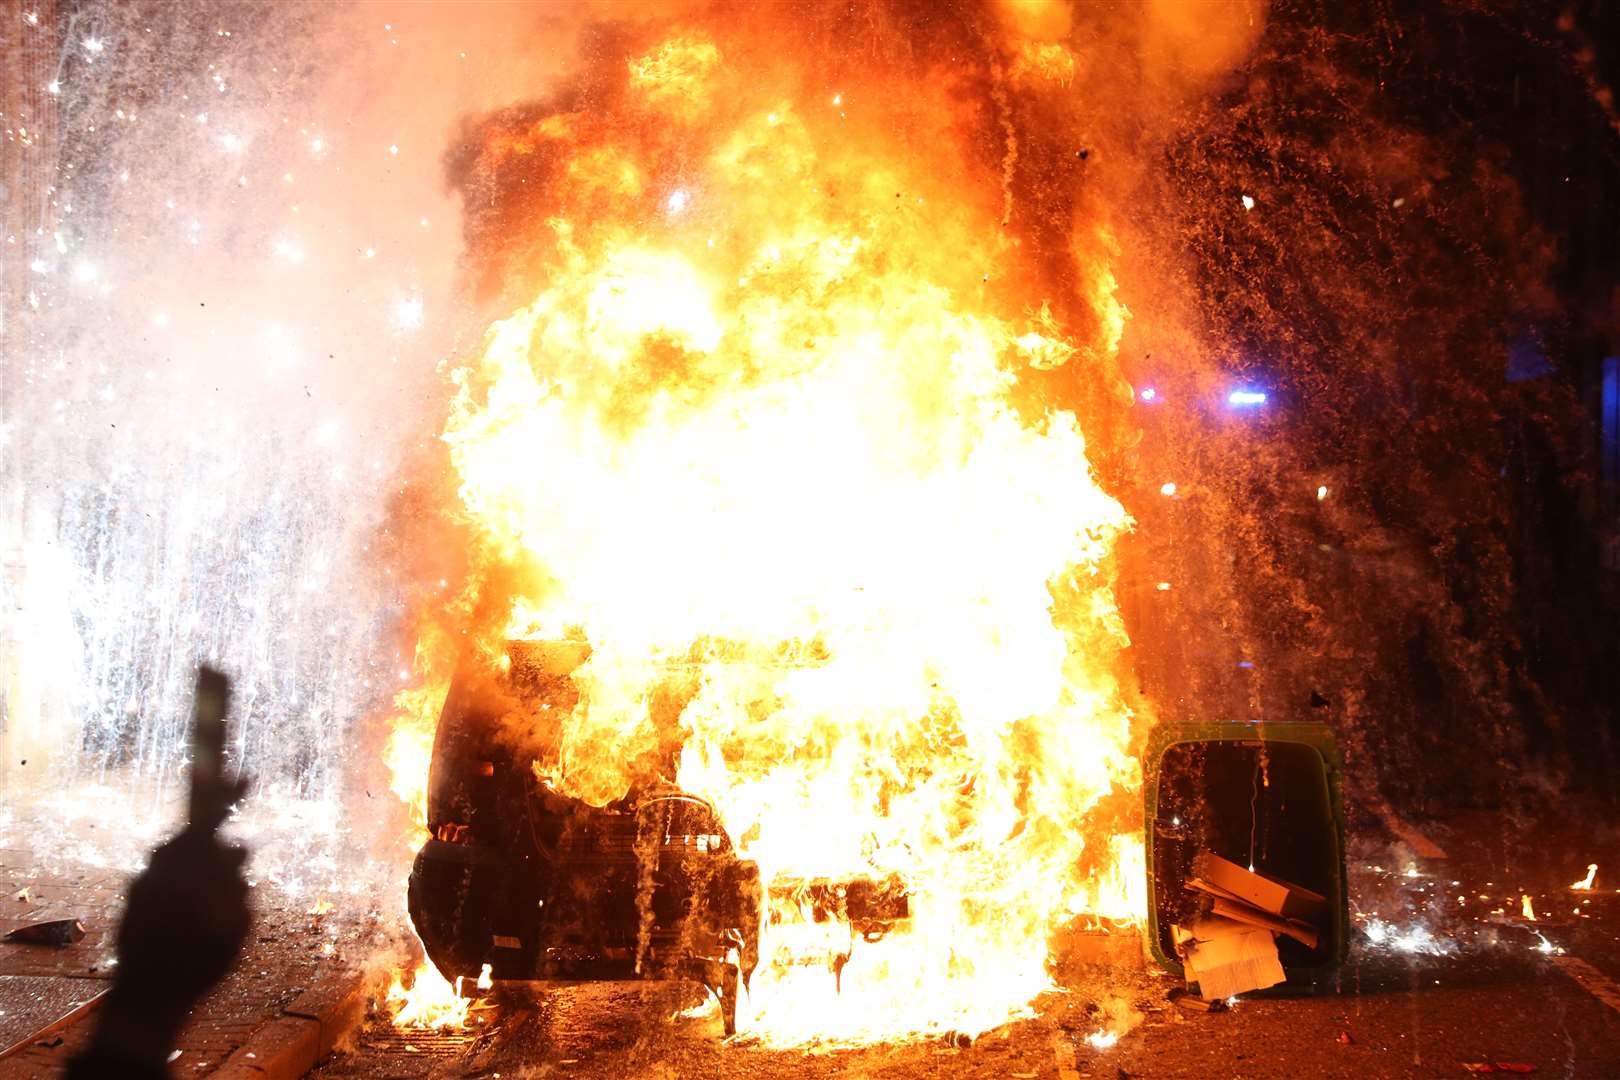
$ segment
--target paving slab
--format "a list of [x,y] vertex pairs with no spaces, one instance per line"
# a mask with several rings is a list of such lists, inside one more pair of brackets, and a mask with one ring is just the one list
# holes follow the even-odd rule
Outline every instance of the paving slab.
[[27,975],[0,975],[0,1061],[25,1049],[33,1042],[46,1039],[91,1011],[108,987],[103,980]]
[[[243,957],[223,982],[197,1004],[182,1033],[170,1074],[177,1078],[217,1075],[296,1077],[303,1074],[364,1013],[365,1001],[357,971],[376,950],[379,931],[398,920],[383,918],[364,870],[343,853],[347,833],[340,830],[312,837],[306,823],[280,804],[268,808],[262,824],[249,817],[252,857],[247,868],[255,923]],[[25,1019],[18,1009],[17,1029],[35,1024],[35,1018],[93,997],[110,985],[115,958],[113,945],[128,883],[145,860],[152,835],[162,838],[166,829],[117,831],[60,811],[72,801],[59,798],[7,809],[14,816],[0,858],[0,933],[27,922],[72,916],[84,921],[85,939],[61,948],[0,943],[0,1001],[9,979],[20,997],[40,999]],[[67,1060],[88,1043],[93,1025],[81,1009],[45,1039],[30,1039],[0,1060],[0,1080],[57,1077]],[[278,820],[293,822],[278,833]],[[0,1046],[8,1030],[0,1025]]]

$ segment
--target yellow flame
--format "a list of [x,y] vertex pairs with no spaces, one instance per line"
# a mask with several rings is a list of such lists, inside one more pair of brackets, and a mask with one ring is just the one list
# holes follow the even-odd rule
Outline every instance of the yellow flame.
[[1576,890],[1592,890],[1599,864],[1588,864],[1586,876],[1582,880],[1572,883],[1570,888]]
[[[822,100],[740,74],[708,39],[683,34],[629,63],[624,92],[642,140],[683,138],[680,184],[657,178],[659,155],[582,114],[491,139],[491,154],[527,153],[546,140],[556,163],[542,230],[544,288],[489,331],[480,354],[461,371],[446,438],[483,559],[518,590],[507,637],[587,639],[593,654],[575,674],[581,705],[535,729],[536,770],[562,790],[599,805],[658,778],[713,801],[742,856],[758,862],[765,880],[898,876],[910,892],[910,921],[875,943],[777,906],[742,1022],[775,1042],[876,1039],[945,1028],[972,1034],[1021,1014],[1048,984],[1049,936],[1077,913],[1131,921],[1146,911],[1141,835],[1094,817],[1106,796],[1139,786],[1132,719],[1113,674],[1127,640],[1110,585],[1112,544],[1130,520],[1093,478],[1077,416],[1019,399],[1023,376],[1087,360],[1075,377],[1105,379],[1128,314],[1116,298],[1107,237],[1075,295],[1093,307],[1095,329],[1067,333],[1042,295],[1018,293],[1024,256],[1000,226],[1000,191],[970,192],[921,165],[885,125],[844,129]],[[400,796],[419,805],[439,688],[401,695],[402,724],[389,748]],[[992,264],[1006,295],[986,289]]]
[[434,735],[444,695],[429,688],[402,692],[395,698],[395,724],[384,747],[384,758],[392,776],[391,789],[410,809],[413,825],[425,830],[427,819],[427,787]]
[[424,963],[417,966],[409,986],[405,984],[401,973],[395,972],[386,996],[394,1025],[403,1028],[434,1029],[454,1029],[464,1027],[473,1001],[461,995],[460,977],[454,986],[429,964]]
[[1529,921],[1538,921],[1534,911],[1531,897],[1527,893],[1521,896],[1521,904],[1522,916]]

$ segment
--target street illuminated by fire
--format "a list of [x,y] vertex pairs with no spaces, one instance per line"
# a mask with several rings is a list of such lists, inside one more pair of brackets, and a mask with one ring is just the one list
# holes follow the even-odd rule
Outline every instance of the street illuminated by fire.
[[1607,1074],[1620,1071],[1620,889],[1620,155],[1615,12],[1600,2],[1333,6],[1309,0],[864,0],[790,5],[719,0],[315,4],[30,0],[0,13],[0,885],[0,1080],[144,1062],[174,1075],[674,1077]]

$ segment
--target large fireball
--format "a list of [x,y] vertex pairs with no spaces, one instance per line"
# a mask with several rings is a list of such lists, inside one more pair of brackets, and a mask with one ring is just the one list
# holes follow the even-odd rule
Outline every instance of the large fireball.
[[[638,52],[578,106],[515,113],[489,129],[479,150],[485,170],[525,177],[524,218],[503,246],[502,273],[532,285],[531,299],[491,328],[478,355],[456,373],[458,393],[446,435],[483,573],[518,598],[487,638],[578,638],[591,643],[578,706],[564,717],[512,717],[531,732],[537,772],[564,791],[600,805],[659,778],[710,800],[766,881],[899,877],[910,892],[911,924],[875,943],[809,922],[778,900],[743,1025],[779,1042],[890,1037],[938,1029],[978,1031],[1017,1015],[1049,982],[1049,936],[1080,912],[1128,919],[1140,913],[1140,841],[1092,818],[1104,796],[1138,784],[1131,717],[1114,678],[1125,638],[1110,588],[1110,548],[1129,520],[1091,476],[1079,419],[1020,391],[1025,372],[1074,365],[1074,378],[1107,378],[1122,316],[1103,255],[1058,299],[1005,225],[1008,194],[969,144],[949,71],[826,86],[787,57],[679,31]],[[1085,331],[1068,330],[1052,312],[1089,296]]]

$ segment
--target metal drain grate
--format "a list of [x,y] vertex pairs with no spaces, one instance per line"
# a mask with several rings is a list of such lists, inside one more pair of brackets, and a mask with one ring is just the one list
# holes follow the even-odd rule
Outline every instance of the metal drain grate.
[[364,1053],[394,1057],[414,1057],[426,1060],[445,1060],[457,1057],[467,1051],[478,1039],[480,1032],[441,1031],[435,1030],[400,1030],[380,1027],[366,1034],[362,1041]]

